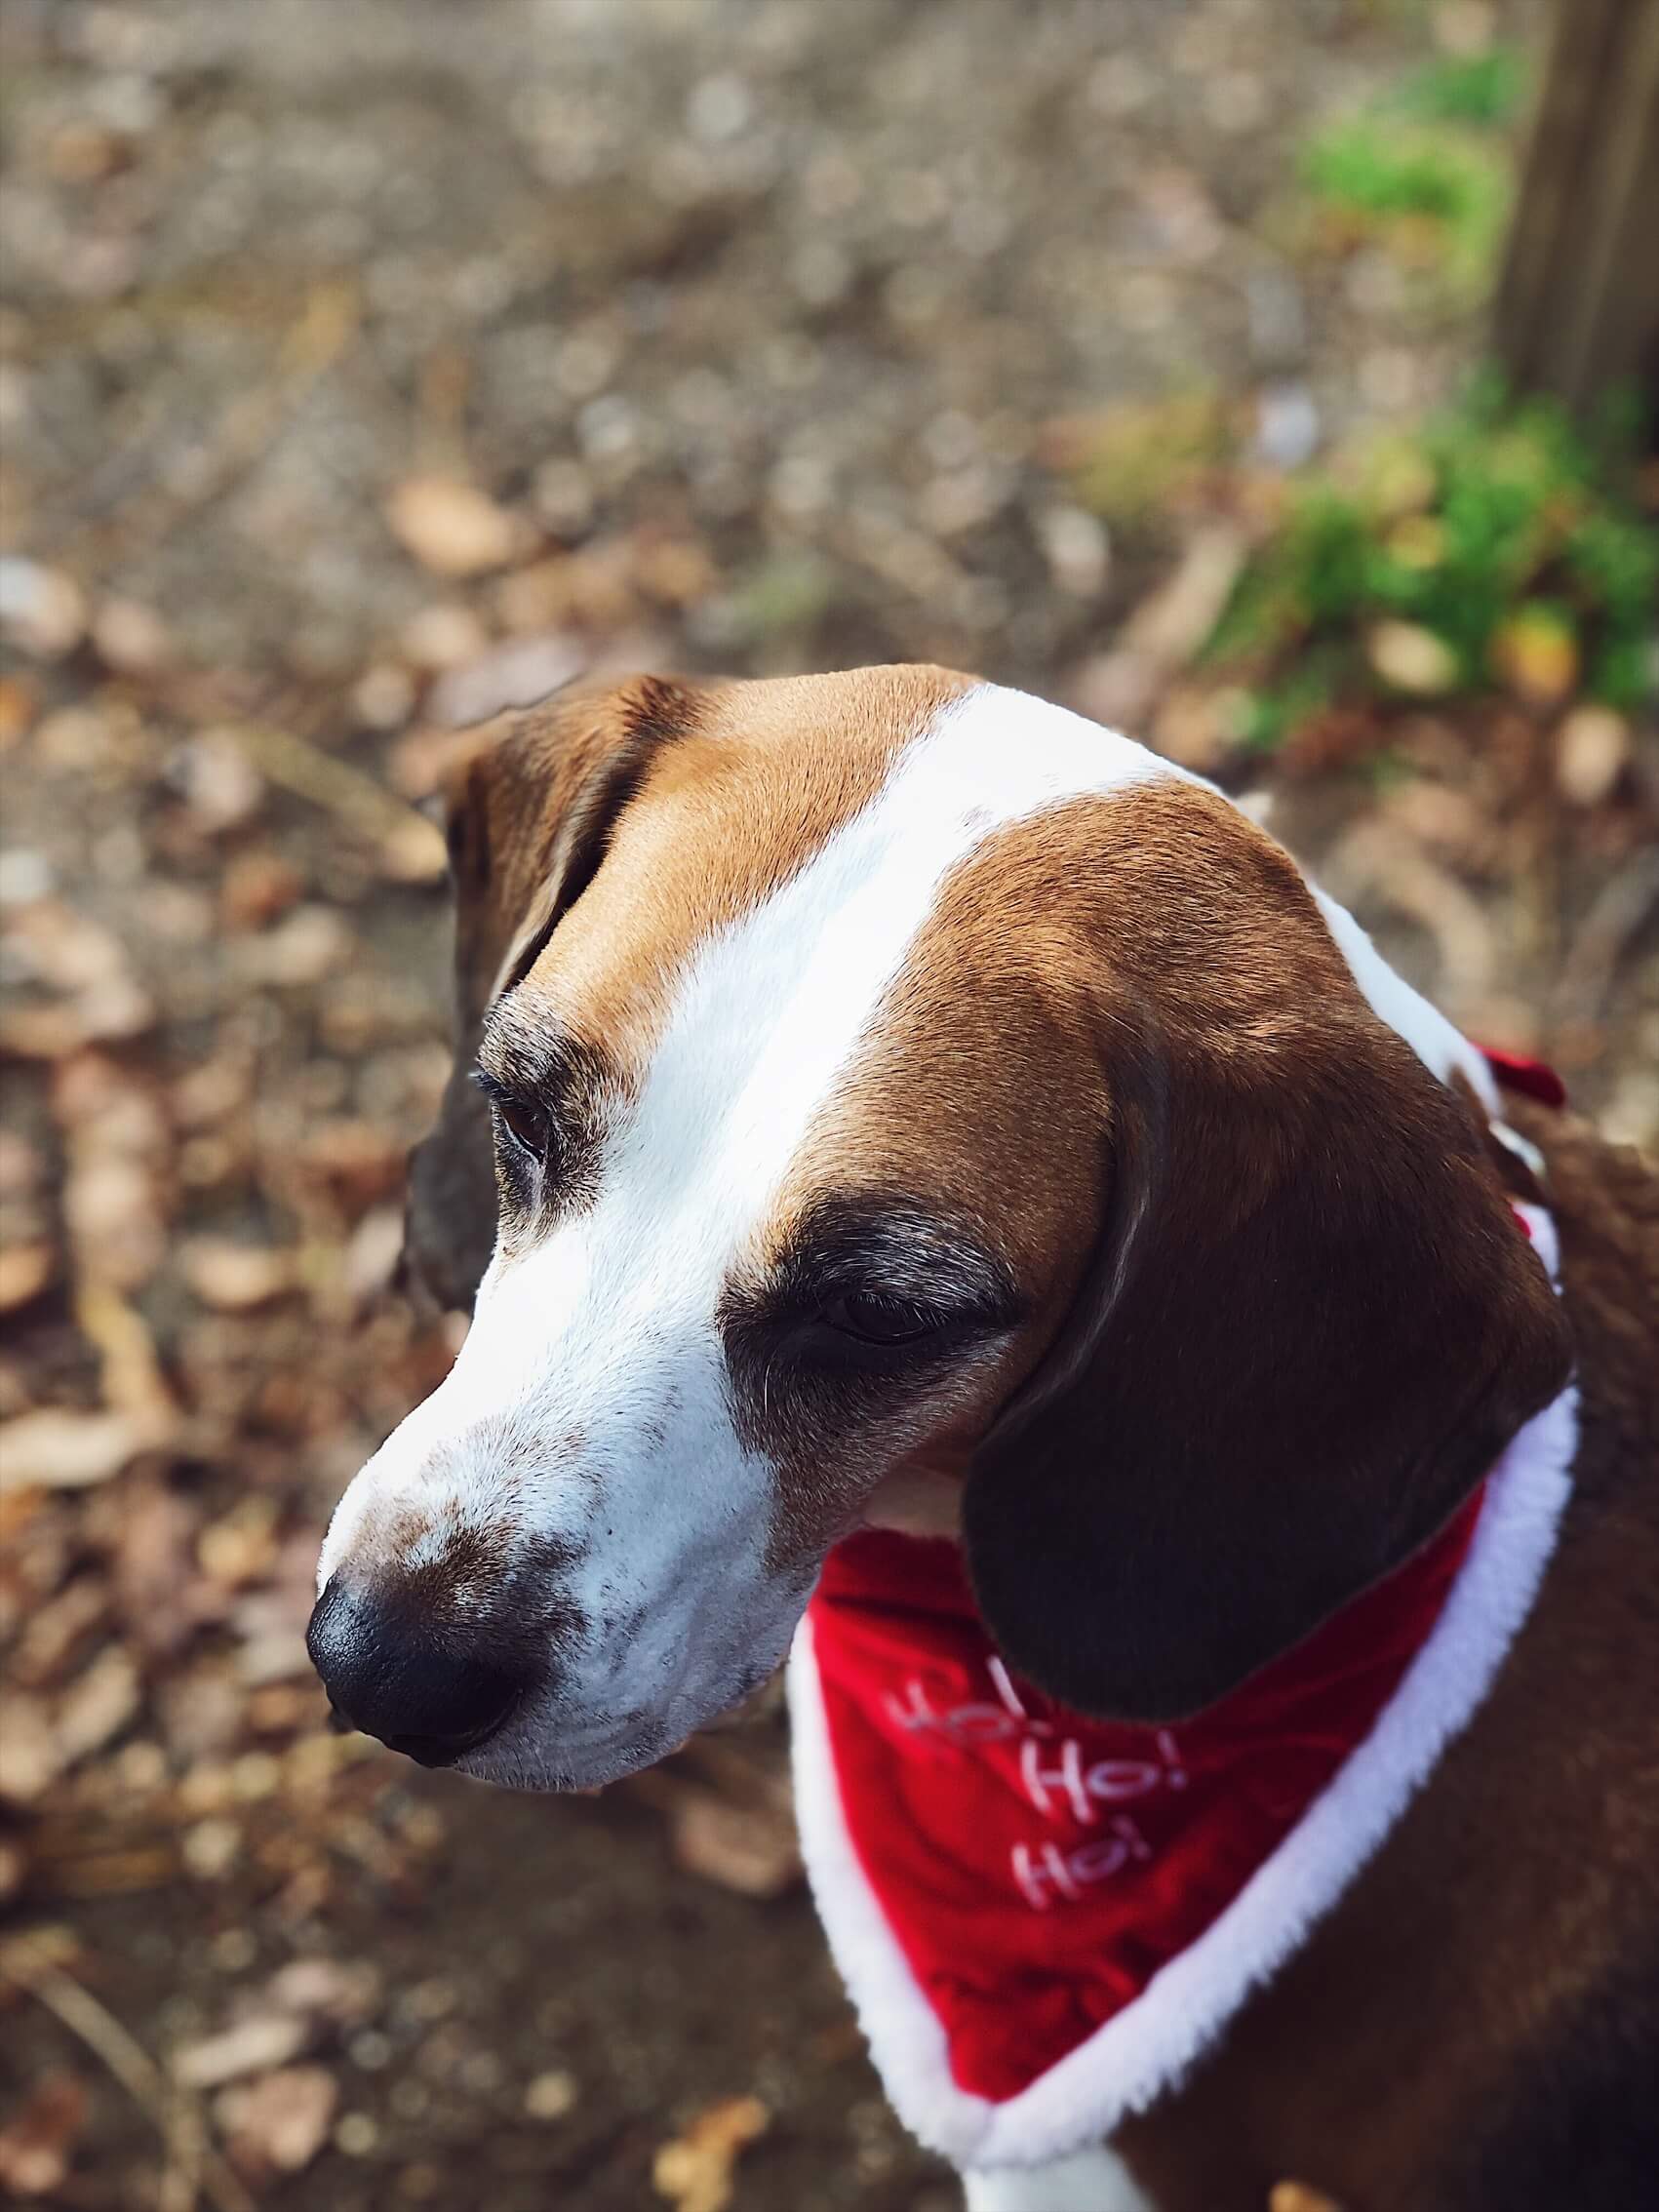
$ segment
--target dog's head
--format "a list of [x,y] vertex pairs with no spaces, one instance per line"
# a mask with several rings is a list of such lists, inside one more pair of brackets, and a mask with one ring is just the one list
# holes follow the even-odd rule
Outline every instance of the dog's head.
[[1219,795],[1122,738],[1025,696],[931,669],[701,688],[651,681],[561,699],[484,731],[451,794],[463,1051],[438,1127],[415,1165],[411,1254],[452,1299],[478,1284],[474,1322],[453,1371],[352,1482],[325,1542],[312,1650],[341,1708],[394,1743],[490,1779],[546,1786],[594,1784],[650,1761],[741,1695],[778,1662],[829,1545],[887,1501],[929,1484],[959,1528],[983,1614],[1014,1668],[1074,1708],[1122,1718],[1165,1718],[1208,1703],[1420,1546],[1566,1374],[1564,1323],[1486,1159],[1477,1059],[1266,836]]

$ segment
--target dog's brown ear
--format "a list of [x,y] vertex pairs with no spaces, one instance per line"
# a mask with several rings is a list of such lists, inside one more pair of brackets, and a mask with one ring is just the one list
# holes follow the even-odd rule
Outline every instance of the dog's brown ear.
[[1560,1391],[1571,1366],[1567,1326],[1545,1274],[1486,1165],[1478,1118],[1363,1002],[1289,859],[1206,793],[1137,800],[1103,854],[1097,926],[1105,1157],[1102,1215],[1092,1255],[1057,1340],[986,1437],[969,1475],[962,1509],[969,1572],[985,1619],[1011,1665],[1060,1701],[1093,1715],[1147,1723],[1201,1711],[1405,1559],[1442,1525],[1521,1425]]
[[622,684],[571,691],[533,708],[501,716],[474,732],[450,765],[444,798],[455,919],[455,1056],[434,1128],[411,1159],[405,1259],[418,1283],[445,1307],[469,1308],[492,1254],[496,1230],[496,1187],[488,1108],[470,1078],[485,1017],[494,1000],[527,973],[560,921],[593,881],[621,813],[638,790],[656,750],[692,726],[701,694],[690,684],[641,677]]

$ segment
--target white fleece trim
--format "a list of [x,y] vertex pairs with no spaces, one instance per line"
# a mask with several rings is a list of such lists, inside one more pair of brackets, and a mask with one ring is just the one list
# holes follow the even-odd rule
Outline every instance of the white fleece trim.
[[[1534,1600],[1568,1494],[1577,1436],[1577,1390],[1571,1386],[1514,1437],[1493,1472],[1467,1559],[1435,1625],[1374,1726],[1294,1828],[1205,1933],[1159,1971],[1137,1998],[1015,2097],[998,2104],[962,2090],[951,2076],[944,2031],[916,1982],[863,1872],[843,1816],[808,1620],[798,1629],[789,1673],[795,1789],[804,1855],[819,1914],[886,2087],[899,2115],[924,2144],[966,2168],[1037,2164],[1107,2138],[1122,2119],[1175,2085],[1252,1992],[1292,1955],[1383,1842],[1443,1750],[1478,1710]],[[1554,1226],[1540,1208],[1524,1207],[1535,1244],[1553,1276],[1557,1264]]]

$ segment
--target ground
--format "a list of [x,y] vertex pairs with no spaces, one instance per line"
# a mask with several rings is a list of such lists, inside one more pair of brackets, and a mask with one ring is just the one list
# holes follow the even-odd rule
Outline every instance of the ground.
[[[9,655],[0,678],[6,960],[0,1636],[6,1639],[0,2181],[77,2212],[277,2208],[695,2206],[695,2163],[754,2212],[944,2212],[952,2188],[888,2114],[794,1873],[775,1712],[601,1800],[509,1800],[330,1734],[299,1642],[320,1527],[348,1476],[448,1361],[455,1324],[414,1312],[394,1282],[402,1163],[443,1082],[446,923],[437,835],[415,811],[454,725],[590,666],[795,667],[934,656],[1097,707],[1124,683],[1124,623],[1170,579],[1199,595],[1251,488],[1363,418],[1402,418],[1439,398],[1479,350],[1479,290],[1401,241],[1325,224],[1296,198],[1297,143],[1431,57],[1532,38],[1534,9],[1405,0],[1131,0],[1020,11],[1000,0],[470,0],[9,4],[5,19],[0,416]],[[1611,1129],[1649,1138],[1658,1121],[1649,738],[1500,697],[1322,731],[1276,758],[1209,758],[1353,901],[1408,971],[1488,1037],[1552,1051]],[[1078,457],[1218,418],[1236,470],[1103,523]],[[1160,742],[1195,742],[1166,679],[1198,642],[1177,588],[1169,663],[1130,671]]]

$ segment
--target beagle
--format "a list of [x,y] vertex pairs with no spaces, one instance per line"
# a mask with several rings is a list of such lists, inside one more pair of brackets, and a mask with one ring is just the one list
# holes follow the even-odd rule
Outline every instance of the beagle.
[[931,667],[750,683],[636,682],[565,695],[479,731],[449,790],[461,1045],[436,1130],[413,1162],[408,1251],[417,1275],[475,1318],[453,1370],[347,1488],[323,1546],[310,1648],[338,1711],[413,1758],[518,1788],[593,1787],[655,1760],[791,1659],[798,1790],[806,1857],[832,1943],[901,2116],[963,2169],[978,2212],[1261,2212],[1282,2184],[1353,2212],[1630,2212],[1659,2170],[1659,1178],[1561,1109],[1542,1072],[1488,1060],[1385,965],[1358,926],[1221,793],[1130,741],[1035,698]]

